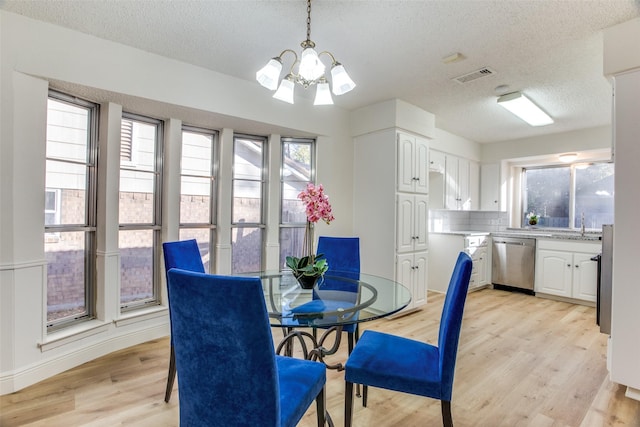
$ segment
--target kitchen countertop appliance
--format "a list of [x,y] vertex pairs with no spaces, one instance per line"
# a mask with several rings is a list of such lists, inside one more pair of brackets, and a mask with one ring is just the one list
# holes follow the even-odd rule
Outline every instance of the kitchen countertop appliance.
[[493,237],[492,260],[492,282],[496,289],[516,290],[534,295],[534,282],[535,262],[536,240],[532,238],[498,237]]

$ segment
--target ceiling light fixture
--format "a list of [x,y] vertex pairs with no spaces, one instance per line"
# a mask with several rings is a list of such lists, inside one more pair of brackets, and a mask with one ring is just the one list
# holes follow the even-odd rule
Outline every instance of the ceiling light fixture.
[[514,92],[500,96],[497,101],[499,105],[500,105],[532,126],[542,126],[550,124],[554,122],[552,118],[524,95],[520,92]]
[[575,153],[565,153],[567,154],[563,154],[559,155],[559,160],[564,163],[571,163],[575,161],[577,159],[578,155]]
[[[276,90],[273,97],[292,104],[294,103],[294,91],[295,83],[302,85],[305,89],[312,85],[317,85],[314,105],[328,105],[333,104],[328,81],[325,75],[325,66],[320,59],[321,54],[331,57],[331,74],[332,92],[336,95],[341,95],[350,91],[356,86],[347,73],[343,65],[337,61],[329,51],[323,51],[318,54],[314,49],[315,43],[310,40],[311,26],[311,0],[307,0],[307,39],[300,44],[303,49],[299,60],[297,53],[290,49],[286,49],[278,56],[273,58],[261,69],[256,74],[256,79],[261,85],[270,90]],[[278,81],[282,70],[282,59],[285,53],[293,54],[294,60],[287,74],[278,85]],[[297,73],[293,72],[297,64]]]

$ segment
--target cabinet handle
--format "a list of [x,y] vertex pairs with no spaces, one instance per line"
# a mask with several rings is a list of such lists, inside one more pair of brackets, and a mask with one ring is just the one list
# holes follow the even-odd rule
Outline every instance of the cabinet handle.
[[567,264],[567,267],[570,268],[571,266],[571,264]]
[[579,265],[575,265],[575,268],[579,268]]

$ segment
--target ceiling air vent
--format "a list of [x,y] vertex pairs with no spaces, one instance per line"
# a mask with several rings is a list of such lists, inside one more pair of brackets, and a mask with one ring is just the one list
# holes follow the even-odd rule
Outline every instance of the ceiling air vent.
[[454,78],[453,80],[461,84],[467,83],[474,80],[484,77],[492,75],[496,73],[495,71],[487,67],[480,69],[464,75]]

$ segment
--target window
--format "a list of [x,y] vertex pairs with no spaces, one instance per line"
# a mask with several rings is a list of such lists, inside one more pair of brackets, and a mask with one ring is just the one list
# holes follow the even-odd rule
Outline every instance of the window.
[[216,227],[215,215],[216,209],[216,175],[217,170],[215,152],[217,137],[217,132],[192,127],[184,126],[182,134],[181,182],[180,219],[180,240],[196,239],[207,272],[214,271],[213,264],[214,259],[213,255]]
[[532,212],[539,216],[538,227],[575,228],[580,229],[584,220],[585,229],[599,230],[603,224],[613,223],[613,189],[614,165],[610,163],[593,163],[595,164],[532,168],[526,168],[523,172],[523,225],[527,225],[526,216]]
[[282,149],[280,228],[279,242],[280,246],[280,265],[282,269],[285,265],[285,259],[287,255],[302,256],[306,219],[305,207],[297,197],[300,192],[305,189],[308,183],[314,182],[315,170],[315,139],[282,138]]
[[97,131],[98,105],[56,92],[50,91],[48,100],[47,121],[45,187],[44,191],[45,209],[44,251],[47,262],[47,330],[53,330],[94,317],[95,272],[96,196]]
[[235,135],[234,139],[232,203],[232,273],[259,271],[263,268],[263,232],[265,228],[264,217],[264,210],[266,166],[266,138],[251,136]]
[[121,160],[120,171],[119,206],[119,248],[121,261],[120,270],[121,279],[120,294],[120,304],[123,311],[159,303],[159,254],[161,206],[160,194],[162,178],[161,169],[162,122],[151,118],[123,113],[122,128],[131,128],[130,135],[123,135],[131,140],[121,144],[121,159],[130,158],[130,162]]

